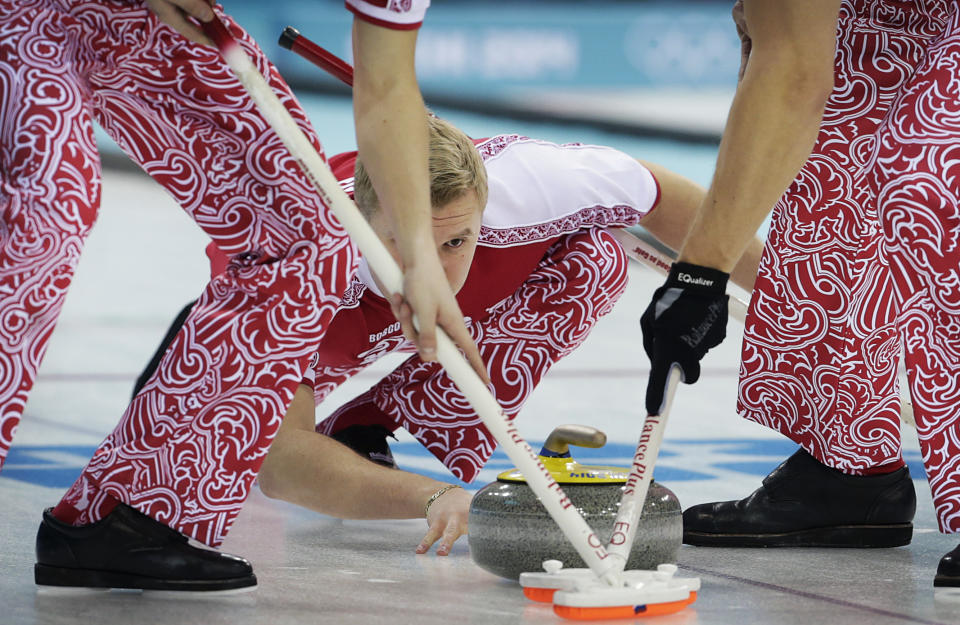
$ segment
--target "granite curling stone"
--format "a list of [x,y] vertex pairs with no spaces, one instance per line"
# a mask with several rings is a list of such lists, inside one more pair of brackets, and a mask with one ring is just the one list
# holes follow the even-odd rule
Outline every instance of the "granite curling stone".
[[[471,556],[476,564],[495,575],[515,580],[525,571],[541,571],[544,560],[560,560],[565,568],[585,567],[585,564],[518,471],[501,472],[496,481],[482,488],[472,499],[468,522],[468,540]],[[584,426],[568,425],[555,428],[540,453],[541,460],[604,545],[609,541],[629,470],[625,468],[581,465],[571,458],[569,444],[585,447],[603,447],[607,437],[598,430]],[[626,569],[654,569],[662,563],[674,563],[682,540],[682,513],[680,503],[672,491],[655,481],[650,485]]]

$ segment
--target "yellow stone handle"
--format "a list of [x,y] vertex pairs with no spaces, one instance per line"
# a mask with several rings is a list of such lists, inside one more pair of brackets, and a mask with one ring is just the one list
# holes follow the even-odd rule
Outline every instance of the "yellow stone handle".
[[543,447],[550,452],[557,454],[564,454],[568,452],[571,444],[579,447],[598,448],[606,444],[606,436],[604,432],[592,427],[580,425],[562,425],[555,428],[548,437]]

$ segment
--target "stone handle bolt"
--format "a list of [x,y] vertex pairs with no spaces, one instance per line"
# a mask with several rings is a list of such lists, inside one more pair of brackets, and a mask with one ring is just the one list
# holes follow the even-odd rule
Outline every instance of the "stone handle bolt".
[[569,445],[592,448],[602,447],[606,442],[606,436],[604,432],[592,427],[580,425],[562,425],[555,428],[548,437],[543,446],[546,450],[559,455],[566,454],[569,450]]

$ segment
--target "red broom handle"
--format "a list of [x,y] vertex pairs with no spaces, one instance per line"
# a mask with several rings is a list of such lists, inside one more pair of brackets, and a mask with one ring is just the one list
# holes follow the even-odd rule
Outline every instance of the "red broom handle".
[[349,86],[353,87],[353,70],[352,66],[304,36],[295,28],[288,26],[284,30],[279,39],[279,46],[292,51],[323,69]]

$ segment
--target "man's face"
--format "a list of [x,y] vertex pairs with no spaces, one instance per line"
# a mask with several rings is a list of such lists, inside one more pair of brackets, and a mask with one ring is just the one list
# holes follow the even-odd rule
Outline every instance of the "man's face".
[[[471,190],[441,207],[432,209],[432,222],[434,238],[440,260],[453,293],[459,292],[466,280],[475,253],[480,227],[483,209],[475,191]],[[378,210],[370,220],[371,226],[387,247],[394,259],[399,263],[400,259],[389,222],[382,210]]]

